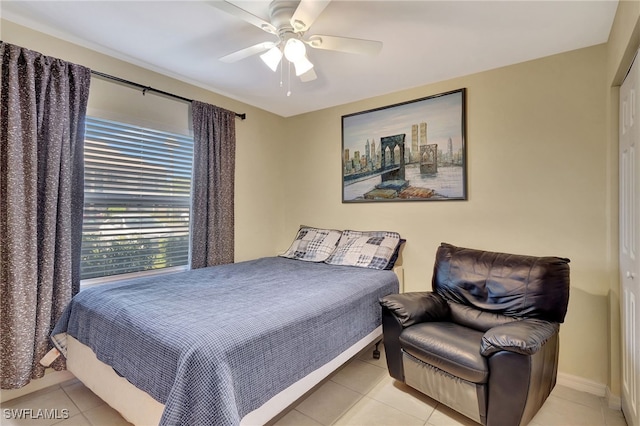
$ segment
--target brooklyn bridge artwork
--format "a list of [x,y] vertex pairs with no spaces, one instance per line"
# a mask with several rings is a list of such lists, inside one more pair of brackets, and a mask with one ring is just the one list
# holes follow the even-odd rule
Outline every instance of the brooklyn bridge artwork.
[[466,187],[465,107],[465,89],[458,90],[386,107],[343,116],[342,123],[343,202],[363,202],[459,200],[467,200]]

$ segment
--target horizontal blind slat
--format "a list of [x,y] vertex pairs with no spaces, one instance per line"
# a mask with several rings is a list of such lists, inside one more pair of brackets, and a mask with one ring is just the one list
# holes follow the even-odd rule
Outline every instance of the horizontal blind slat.
[[186,265],[188,260],[191,180],[193,149],[193,140],[189,137],[87,116],[85,136],[85,203],[81,271],[81,278],[85,279],[169,267]]

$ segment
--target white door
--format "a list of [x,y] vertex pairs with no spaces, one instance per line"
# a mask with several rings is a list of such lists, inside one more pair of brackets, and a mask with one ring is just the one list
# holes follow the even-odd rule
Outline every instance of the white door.
[[640,96],[640,55],[637,56],[620,90],[620,130],[619,134],[620,188],[620,251],[622,342],[622,407],[628,426],[640,426],[640,251]]

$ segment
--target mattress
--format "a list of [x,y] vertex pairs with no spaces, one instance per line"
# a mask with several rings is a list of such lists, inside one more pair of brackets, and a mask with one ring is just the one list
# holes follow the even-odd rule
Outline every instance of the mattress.
[[277,257],[271,257],[164,276],[144,278],[83,290],[73,300],[53,332],[59,348],[64,354],[64,336],[68,334],[91,350],[99,361],[111,367],[117,374],[164,406],[160,424],[207,424],[236,425],[245,416],[285,389],[324,365],[374,331],[381,323],[378,298],[398,291],[398,280],[394,272],[307,262]]
[[[138,426],[149,426],[159,424],[165,406],[134,386],[124,378],[116,374],[112,368],[98,360],[92,350],[68,335],[68,347],[67,367],[70,372],[110,406],[115,409],[129,422]],[[255,426],[270,423],[324,380],[343,365],[364,350],[371,350],[371,345],[382,340],[382,328],[381,326],[357,342],[332,360],[273,396],[261,406],[244,416],[240,422],[240,426]]]

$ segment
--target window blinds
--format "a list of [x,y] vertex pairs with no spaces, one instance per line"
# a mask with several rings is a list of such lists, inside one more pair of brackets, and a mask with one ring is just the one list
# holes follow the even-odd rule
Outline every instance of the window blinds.
[[189,137],[91,117],[87,117],[84,154],[85,168],[84,210],[81,277],[85,279],[185,265],[188,261],[189,243],[189,222],[193,145],[193,139]]

